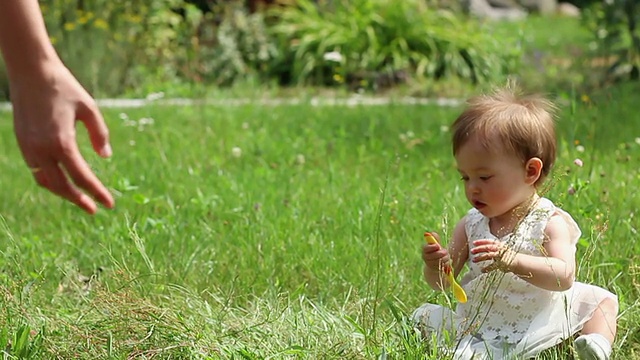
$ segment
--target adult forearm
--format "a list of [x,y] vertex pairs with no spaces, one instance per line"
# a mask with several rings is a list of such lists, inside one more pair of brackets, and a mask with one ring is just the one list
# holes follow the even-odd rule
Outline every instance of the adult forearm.
[[561,291],[569,289],[572,285],[574,280],[574,267],[564,261],[557,258],[550,257],[534,256],[522,254],[518,254],[513,261],[510,271],[524,280],[538,287],[552,291]]
[[50,41],[37,0],[0,0],[0,46],[10,79],[32,74],[37,71],[43,70],[47,63],[60,61]]

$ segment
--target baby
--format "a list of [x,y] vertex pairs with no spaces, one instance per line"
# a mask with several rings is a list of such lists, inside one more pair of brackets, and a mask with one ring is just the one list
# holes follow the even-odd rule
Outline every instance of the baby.
[[453,341],[454,359],[488,359],[529,358],[568,339],[576,337],[574,345],[581,360],[609,360],[616,331],[617,297],[603,288],[575,281],[576,259],[576,244],[581,234],[579,227],[569,214],[538,194],[539,188],[550,172],[556,157],[556,143],[552,103],[541,97],[519,95],[510,85],[491,94],[470,99],[466,109],[453,124],[453,154],[465,188],[466,197],[472,207],[456,226],[447,250],[436,244],[424,244],[422,250],[425,280],[433,289],[444,289],[449,285],[443,276],[443,265],[451,261],[456,276],[467,263],[469,270],[460,282],[468,296],[468,302],[458,304],[455,311],[435,304],[424,304],[414,312],[413,317],[425,336],[435,338],[442,347],[446,338]]

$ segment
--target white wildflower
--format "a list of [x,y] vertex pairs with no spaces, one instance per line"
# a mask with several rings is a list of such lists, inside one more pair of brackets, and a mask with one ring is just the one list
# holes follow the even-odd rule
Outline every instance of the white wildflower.
[[343,58],[342,54],[336,51],[332,51],[332,52],[325,53],[323,57],[325,61],[327,61],[338,62],[338,63],[342,62]]
[[238,147],[233,147],[231,151],[232,156],[236,158],[240,158],[242,155],[242,149]]
[[576,147],[576,151],[581,152],[581,153],[585,151],[585,150],[584,146],[580,145],[577,145]]
[[127,114],[125,113],[121,113],[120,112],[119,117],[123,122],[124,127],[125,126],[132,127],[139,125],[138,124],[135,120],[131,120]]
[[296,163],[300,165],[304,165],[306,161],[305,156],[302,154],[298,154],[296,157]]
[[601,28],[596,31],[597,36],[599,39],[603,39],[607,37],[608,33],[607,29]]
[[581,159],[577,158],[576,158],[573,163],[577,166],[580,167],[584,166],[583,165],[583,161]]
[[154,124],[154,119],[150,117],[142,117],[138,122],[139,126],[140,124],[141,126]]

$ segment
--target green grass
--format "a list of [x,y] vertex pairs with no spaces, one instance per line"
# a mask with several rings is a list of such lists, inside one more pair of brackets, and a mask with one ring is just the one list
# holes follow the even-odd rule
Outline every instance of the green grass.
[[[446,129],[460,109],[426,106],[320,107],[298,106],[191,107],[149,107],[125,111],[129,119],[154,118],[152,125],[127,126],[116,110],[103,110],[110,126],[115,153],[111,161],[103,161],[91,154],[84,135],[81,147],[99,175],[117,195],[117,209],[90,217],[35,186],[18,153],[7,112],[1,113],[0,132],[0,216],[0,348],[9,349],[9,358],[114,359],[139,358],[223,358],[227,359],[346,358],[440,359],[442,354],[428,352],[407,324],[406,316],[424,301],[447,304],[448,294],[431,292],[421,278],[420,246],[425,228],[447,234],[468,208],[450,153],[449,134]],[[638,86],[591,95],[590,102],[567,102],[559,122],[560,156],[547,195],[575,216],[582,228],[580,280],[594,283],[616,292],[622,305],[615,359],[640,358],[638,263],[640,250],[637,240],[639,197],[634,184],[639,184],[640,124],[631,120],[638,100]],[[541,359],[571,359],[564,350],[547,352]],[[586,162],[581,169],[572,164],[577,156]],[[566,192],[571,183],[579,189],[573,197]],[[234,146],[243,150],[239,157],[232,155]],[[576,140],[586,149],[582,153],[575,149]],[[88,283],[78,277],[95,275]]]

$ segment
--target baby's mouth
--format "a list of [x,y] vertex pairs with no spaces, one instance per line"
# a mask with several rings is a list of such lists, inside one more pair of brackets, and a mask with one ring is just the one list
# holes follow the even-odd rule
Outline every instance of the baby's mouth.
[[479,210],[487,206],[486,205],[486,204],[480,201],[474,200],[473,202],[473,206],[477,209]]

